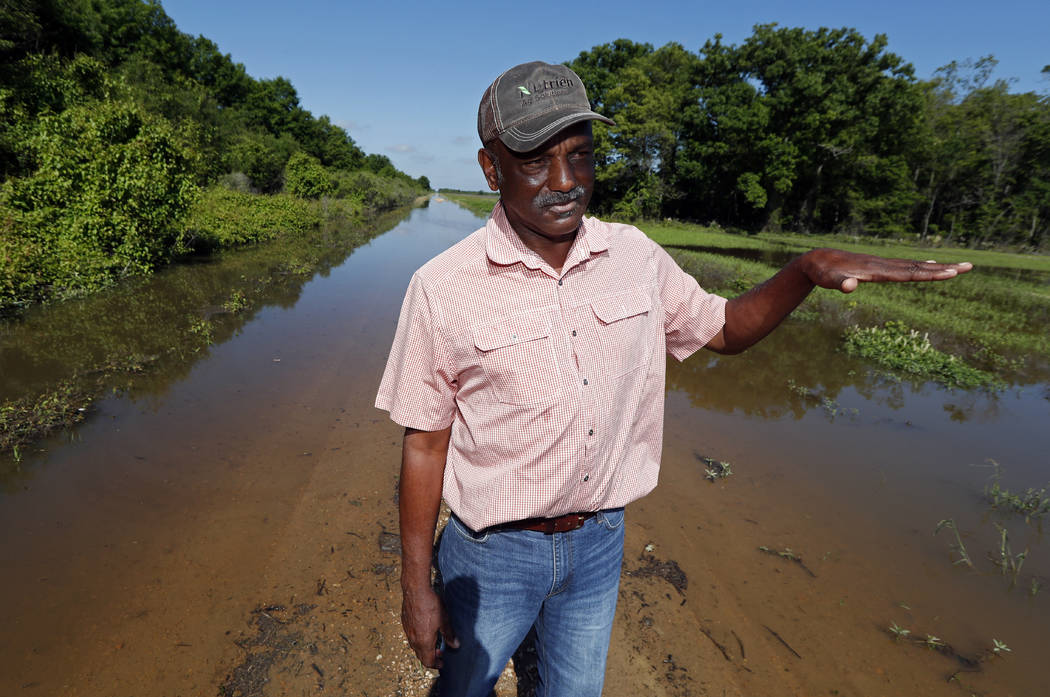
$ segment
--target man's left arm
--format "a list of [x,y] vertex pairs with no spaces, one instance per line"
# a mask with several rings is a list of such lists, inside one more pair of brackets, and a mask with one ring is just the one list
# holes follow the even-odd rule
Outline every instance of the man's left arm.
[[825,248],[812,250],[794,259],[773,277],[725,304],[725,326],[705,347],[722,355],[740,353],[761,340],[780,324],[808,295],[817,286],[849,293],[856,289],[861,282],[895,282],[947,280],[972,269],[971,263],[946,264],[880,257]]

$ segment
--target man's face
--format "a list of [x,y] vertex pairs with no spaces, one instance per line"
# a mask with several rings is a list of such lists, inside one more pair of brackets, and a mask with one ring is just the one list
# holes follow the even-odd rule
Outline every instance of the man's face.
[[479,159],[491,189],[499,191],[508,220],[520,235],[533,234],[552,242],[560,242],[572,239],[586,210],[593,192],[594,178],[593,139],[589,120],[568,127],[533,151],[516,154],[497,140],[489,146],[499,161],[494,164],[485,149],[479,152]]

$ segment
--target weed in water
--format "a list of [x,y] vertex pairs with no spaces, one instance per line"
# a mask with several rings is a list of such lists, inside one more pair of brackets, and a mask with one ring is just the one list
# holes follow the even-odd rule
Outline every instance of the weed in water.
[[1023,515],[1027,524],[1032,518],[1040,519],[1050,514],[1050,496],[1048,496],[1046,487],[1040,489],[1028,488],[1024,494],[1015,494],[1001,487],[1000,482],[1003,469],[999,463],[992,459],[986,460],[994,470],[990,484],[985,487],[985,493],[991,505],[997,509]]
[[61,383],[50,391],[32,398],[0,402],[0,452],[10,452],[17,462],[23,458],[22,447],[47,434],[63,428],[67,428],[83,420],[91,401],[91,396],[76,386],[74,380]]
[[945,648],[946,646],[945,642],[938,637],[927,634],[924,642],[928,649],[932,649],[939,650]]
[[791,548],[787,547],[780,551],[774,550],[766,546],[759,546],[758,550],[768,554],[776,556],[793,562],[797,564],[810,576],[815,578],[816,574],[810,569],[806,565],[803,561],[801,556],[795,553]]
[[713,482],[719,479],[724,479],[729,477],[732,473],[730,463],[723,461],[715,462],[711,467],[705,469],[705,478]]
[[1016,555],[1013,555],[1009,542],[1007,529],[997,523],[995,525],[999,531],[1001,540],[998,560],[989,556],[999,569],[1003,575],[1010,574],[1012,578],[1011,583],[1011,588],[1016,582],[1020,571],[1028,552],[1027,548],[1022,552]]
[[1029,590],[1030,596],[1035,597],[1039,593],[1042,588],[1042,583],[1039,578],[1033,577],[1031,580],[1031,582]]
[[231,314],[235,314],[249,308],[250,304],[244,292],[240,290],[234,290],[223,304],[223,309]]
[[794,379],[788,379],[787,384],[788,390],[802,399],[812,402],[818,402],[821,407],[830,419],[834,420],[835,416],[845,415],[855,419],[859,414],[859,410],[855,408],[848,408],[841,407],[837,401],[820,393],[818,390],[809,388],[794,381]]
[[952,519],[942,519],[937,525],[934,531],[934,535],[937,535],[942,529],[947,528],[951,529],[954,534],[956,542],[950,547],[958,553],[960,558],[953,563],[956,564],[964,564],[972,569],[973,564],[963,543],[957,527]]
[[856,325],[848,327],[844,335],[844,345],[847,353],[868,359],[888,368],[905,372],[932,380],[950,387],[969,389],[984,387],[1002,389],[1006,385],[993,375],[967,365],[959,357],[942,352],[934,348],[927,335],[911,329],[902,322],[892,320],[885,323],[883,327],[862,328]]
[[908,638],[911,633],[911,631],[896,624],[897,623],[892,623],[888,630],[893,634],[895,639],[900,640]]

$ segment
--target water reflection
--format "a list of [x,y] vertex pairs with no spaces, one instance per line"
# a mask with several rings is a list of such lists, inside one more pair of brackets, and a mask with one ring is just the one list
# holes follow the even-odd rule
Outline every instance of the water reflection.
[[[782,328],[742,355],[727,357],[701,353],[683,363],[668,361],[668,388],[686,393],[694,407],[729,413],[776,419],[788,417],[798,420],[814,410],[833,420],[853,417],[861,402],[870,402],[894,411],[905,408],[907,394],[940,389],[923,381],[907,380],[877,370],[862,360],[851,357],[840,351],[841,337],[839,331],[818,322],[789,320]],[[999,398],[994,392],[959,393],[952,419],[964,421],[978,414],[994,413]]]
[[[135,399],[163,394],[172,383],[185,377],[198,362],[210,355],[211,349],[235,336],[266,307],[290,308],[297,302],[305,284],[342,264],[357,246],[395,226],[405,215],[405,210],[385,216],[367,226],[330,227],[236,251],[197,259],[162,271],[149,278],[136,279],[85,298],[30,309],[23,318],[0,323],[0,402],[30,399],[61,387],[82,396],[85,404],[114,391]],[[25,476],[23,464],[4,456],[5,466],[0,464],[0,481]]]

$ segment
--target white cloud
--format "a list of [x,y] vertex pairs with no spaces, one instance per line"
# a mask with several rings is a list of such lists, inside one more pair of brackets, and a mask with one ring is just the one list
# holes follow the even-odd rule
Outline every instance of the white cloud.
[[349,132],[358,132],[370,130],[371,125],[351,120],[344,120],[336,120],[334,123],[338,126]]
[[408,144],[394,144],[396,145],[387,146],[387,150],[392,152],[401,153],[412,153],[416,152],[415,146]]

